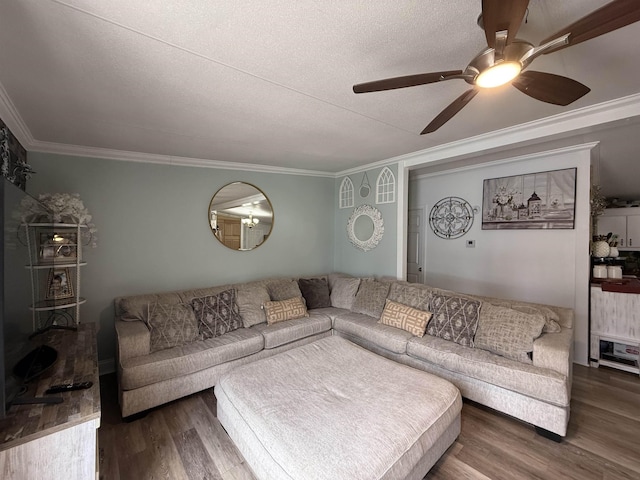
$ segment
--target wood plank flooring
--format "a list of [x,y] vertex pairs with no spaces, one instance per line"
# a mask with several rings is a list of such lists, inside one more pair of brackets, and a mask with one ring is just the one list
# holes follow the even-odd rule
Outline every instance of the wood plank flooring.
[[[553,479],[598,480],[640,480],[640,378],[636,375],[602,367],[597,369],[575,365],[571,417],[567,436],[560,445],[537,435],[533,427],[474,403],[465,401],[462,414],[462,432],[458,439],[426,476],[428,480],[470,479],[475,480]],[[192,480],[196,479],[251,480],[255,478],[217,419],[215,398],[211,389],[156,408],[143,418],[129,423],[122,422],[117,405],[117,388],[114,374],[101,377],[102,401],[102,425],[99,430],[100,478],[105,480],[146,479]]]

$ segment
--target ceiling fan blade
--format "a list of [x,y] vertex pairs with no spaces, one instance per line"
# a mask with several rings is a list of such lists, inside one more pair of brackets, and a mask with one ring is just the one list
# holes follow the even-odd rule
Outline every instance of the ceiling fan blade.
[[536,71],[524,71],[516,79],[512,81],[512,85],[525,94],[535,99],[548,103],[565,106],[577,100],[588,93],[590,89],[584,85],[576,81],[566,77],[548,73]]
[[510,43],[515,37],[519,29],[530,0],[482,0],[482,21],[488,46],[492,48],[496,48],[496,33],[502,31],[508,31],[506,43]]
[[445,71],[420,74],[398,77],[391,78],[358,84],[353,86],[354,93],[364,93],[402,88],[432,83],[447,80],[451,77],[462,74],[460,69],[455,71]]
[[640,2],[637,0],[614,0],[554,34],[541,42],[543,44],[556,38],[568,33],[570,34],[568,44],[557,48],[551,49],[545,52],[546,54],[574,45],[610,32],[636,22],[640,20]]
[[460,96],[453,102],[449,105],[437,116],[430,123],[421,133],[421,135],[434,132],[448,121],[454,116],[467,104],[475,97],[479,90],[475,88],[468,90]]

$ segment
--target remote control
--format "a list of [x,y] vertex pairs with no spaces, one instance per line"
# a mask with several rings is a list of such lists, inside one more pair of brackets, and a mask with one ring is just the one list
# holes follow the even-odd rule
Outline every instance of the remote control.
[[88,382],[66,384],[54,385],[45,391],[45,394],[59,393],[77,390],[86,389],[90,388],[94,384],[90,381]]

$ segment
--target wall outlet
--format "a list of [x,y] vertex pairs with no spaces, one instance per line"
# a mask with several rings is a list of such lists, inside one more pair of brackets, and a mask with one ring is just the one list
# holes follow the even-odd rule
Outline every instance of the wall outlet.
[[467,240],[466,243],[466,247],[469,248],[475,248],[475,240]]

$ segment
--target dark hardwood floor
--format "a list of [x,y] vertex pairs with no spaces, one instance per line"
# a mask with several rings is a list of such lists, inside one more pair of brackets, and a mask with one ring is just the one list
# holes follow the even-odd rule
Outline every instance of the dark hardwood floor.
[[[571,418],[567,437],[559,444],[537,435],[533,427],[466,400],[462,414],[462,432],[455,443],[425,477],[430,480],[453,479],[513,480],[517,479],[640,480],[640,376],[603,367],[596,369],[576,365],[574,369]],[[254,476],[217,420],[215,398],[211,389],[156,408],[143,418],[129,423],[123,423],[118,410],[116,378],[113,374],[101,377],[102,401],[102,424],[99,430],[100,478],[105,480],[142,479],[198,479],[251,480]]]

